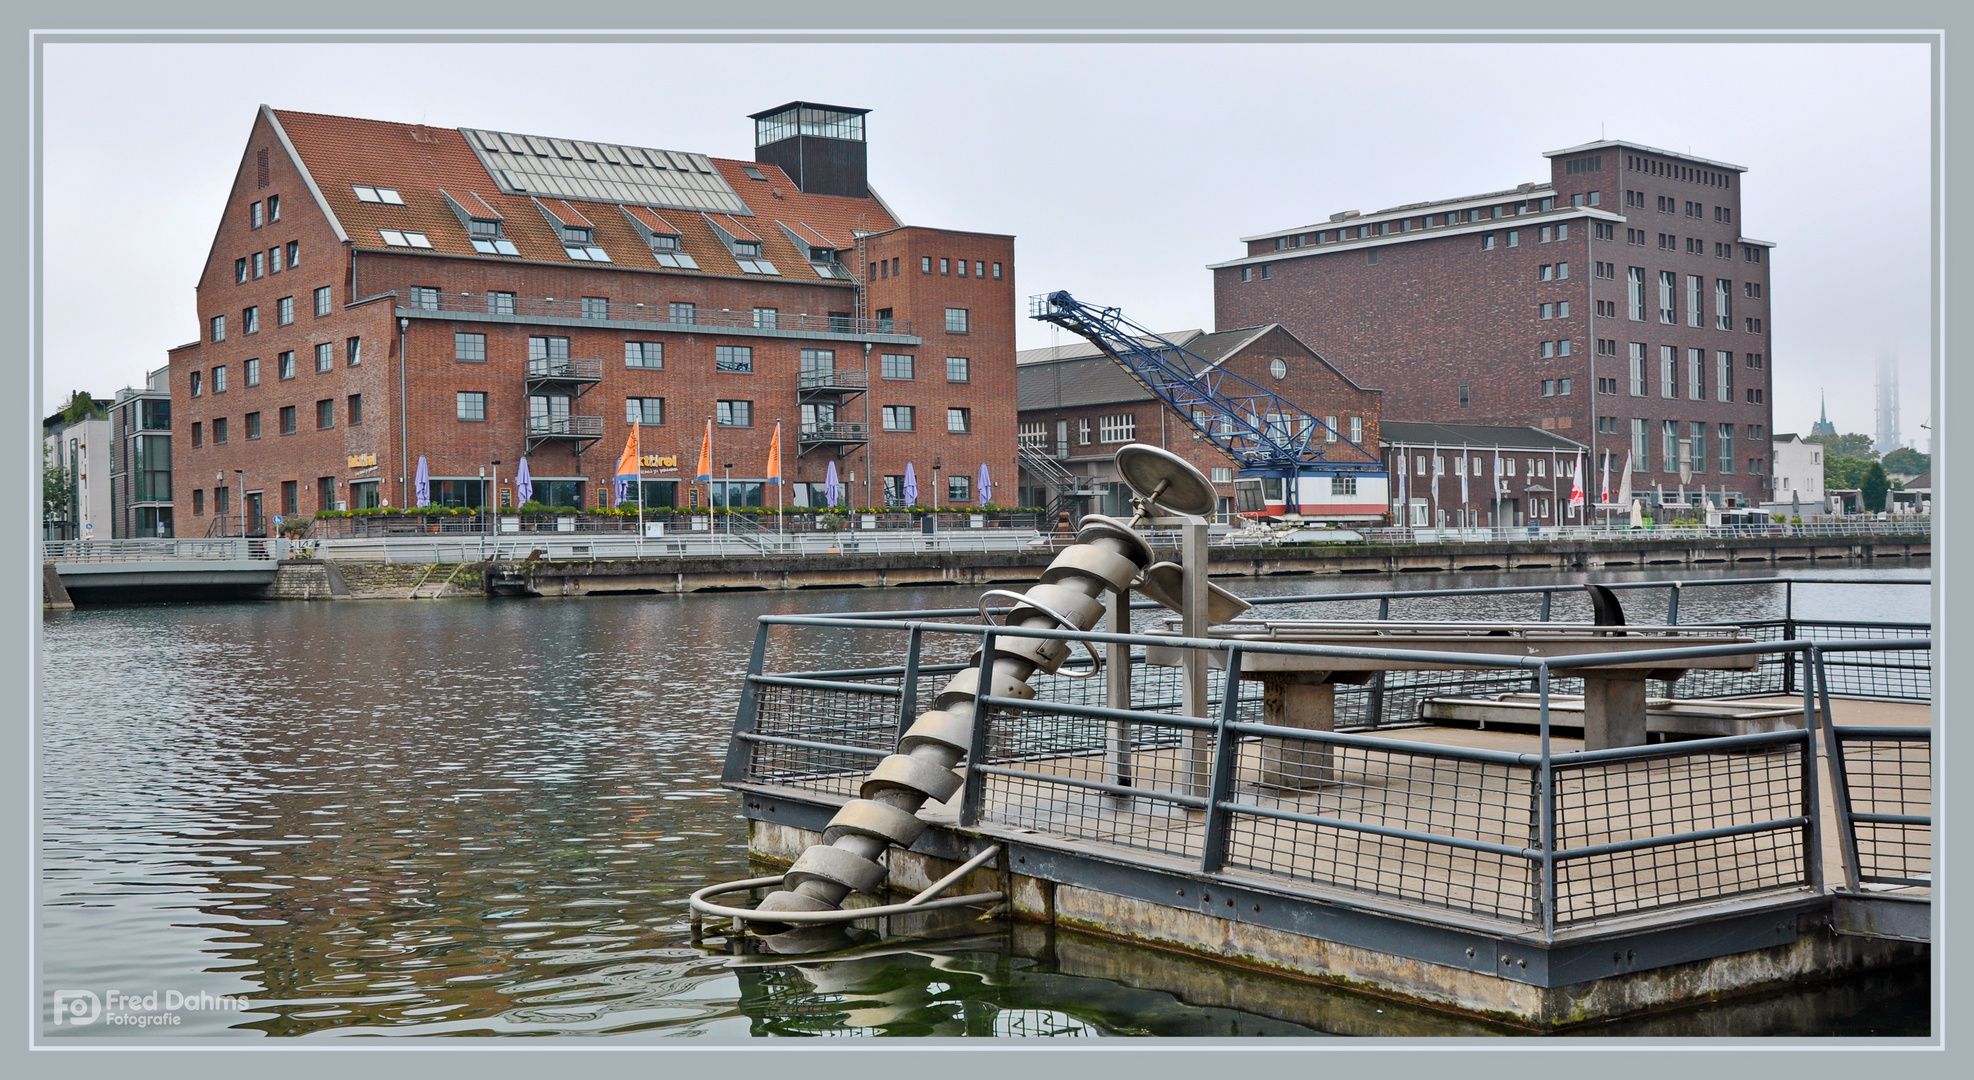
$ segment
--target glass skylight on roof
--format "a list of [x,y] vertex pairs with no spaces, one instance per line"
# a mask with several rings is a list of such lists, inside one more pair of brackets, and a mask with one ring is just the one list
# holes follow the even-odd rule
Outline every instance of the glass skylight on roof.
[[742,258],[735,261],[745,273],[778,276],[779,272],[769,261],[762,259],[750,259]]
[[387,245],[395,247],[408,247],[432,250],[433,246],[425,233],[421,232],[380,229],[379,234]]
[[518,251],[512,242],[504,238],[496,237],[491,239],[485,238],[472,238],[472,245],[477,252],[490,255],[499,255],[518,256]]
[[400,194],[396,189],[366,185],[352,185],[352,190],[361,202],[397,205],[406,205]]
[[577,246],[565,245],[565,251],[570,258],[579,261],[588,261],[608,263],[612,261],[602,248],[594,246]]
[[[751,210],[703,156],[611,144],[590,144],[469,129],[461,129],[477,155],[504,192],[590,201],[613,201],[683,209],[751,215]],[[597,154],[582,152],[593,145]]]
[[653,254],[654,259],[662,266],[673,268],[699,269],[698,265],[692,257],[682,252],[663,251],[654,249]]

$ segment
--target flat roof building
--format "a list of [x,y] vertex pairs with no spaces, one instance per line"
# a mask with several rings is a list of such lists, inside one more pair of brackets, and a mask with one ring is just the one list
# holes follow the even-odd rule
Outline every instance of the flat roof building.
[[172,495],[171,405],[168,365],[149,372],[143,389],[127,388],[117,391],[109,416],[114,447],[110,477],[114,538],[175,537]]
[[1536,427],[1584,443],[1596,467],[1630,457],[1638,490],[1677,487],[1682,465],[1716,501],[1749,506],[1770,499],[1770,244],[1742,232],[1742,167],[1624,141],[1606,140],[1549,152],[1550,178],[1477,195],[1397,206],[1367,214],[1346,210],[1319,222],[1243,237],[1244,255],[1212,266],[1218,326],[1278,321],[1356,381],[1385,388],[1384,415],[1391,420]]
[[[797,102],[756,116],[756,161],[624,143],[259,109],[197,291],[201,339],[169,353],[178,531],[267,527],[266,517],[415,502],[417,462],[425,461],[432,503],[457,506],[515,505],[509,478],[525,455],[537,503],[591,507],[612,502],[616,461],[634,422],[640,428],[646,505],[776,505],[764,482],[769,443],[780,422],[788,505],[817,504],[830,462],[855,506],[894,502],[908,463],[949,475],[941,502],[968,502],[981,465],[1012,482],[1015,458],[1013,238],[904,224],[866,182],[863,112]],[[692,483],[709,423],[715,483]]]

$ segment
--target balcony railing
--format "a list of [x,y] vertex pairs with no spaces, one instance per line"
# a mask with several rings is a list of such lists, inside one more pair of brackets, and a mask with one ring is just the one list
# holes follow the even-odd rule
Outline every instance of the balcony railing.
[[593,439],[602,437],[604,420],[601,416],[569,416],[560,418],[546,417],[529,417],[527,424],[527,435],[531,438],[574,438]]
[[811,443],[868,442],[868,424],[860,422],[813,422],[801,424],[800,437],[802,441]]
[[867,373],[861,370],[804,370],[798,375],[798,390],[866,390],[868,386]]
[[599,359],[573,358],[538,358],[527,361],[527,378],[538,380],[553,380],[577,382],[591,382],[600,381],[603,370],[603,361]]
[[[912,324],[907,320],[863,318],[845,314],[776,313],[771,326],[757,319],[754,310],[710,309],[696,306],[691,312],[675,311],[670,305],[614,302],[607,308],[609,321],[646,323],[668,329],[739,328],[858,335],[912,335]],[[580,299],[569,300],[502,296],[491,303],[485,293],[440,293],[435,302],[429,294],[415,301],[406,293],[386,293],[399,298],[396,306],[414,314],[455,312],[528,318],[597,319],[595,309],[586,312]]]

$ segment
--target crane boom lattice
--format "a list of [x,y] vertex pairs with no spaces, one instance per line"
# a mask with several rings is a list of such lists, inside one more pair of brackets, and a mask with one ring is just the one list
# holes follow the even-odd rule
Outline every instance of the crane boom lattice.
[[1125,318],[1119,308],[1099,308],[1081,303],[1064,290],[1031,298],[1031,317],[1058,325],[1089,340],[1181,418],[1193,431],[1218,446],[1237,463],[1240,476],[1302,477],[1381,473],[1384,467],[1378,456],[1291,401]]

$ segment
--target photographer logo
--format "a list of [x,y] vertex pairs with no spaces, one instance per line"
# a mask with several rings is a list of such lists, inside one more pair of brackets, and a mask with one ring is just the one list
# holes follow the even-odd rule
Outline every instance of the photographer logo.
[[95,1023],[101,1016],[101,1000],[93,991],[85,990],[56,991],[53,996],[53,1025],[60,1026],[67,1024],[73,1026],[81,1026]]

